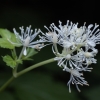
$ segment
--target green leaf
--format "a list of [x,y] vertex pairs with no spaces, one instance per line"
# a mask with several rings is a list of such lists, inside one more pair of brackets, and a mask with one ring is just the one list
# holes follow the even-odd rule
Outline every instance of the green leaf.
[[17,59],[16,51],[14,50],[15,48],[12,50],[11,51],[11,52],[13,59]]
[[17,62],[15,63],[19,64],[23,64],[22,60],[19,59],[15,61]]
[[0,33],[1,37],[7,39],[8,40],[9,39],[14,42],[17,42],[15,34],[6,29],[0,29]]
[[[19,41],[17,41],[15,34],[11,32],[6,29],[0,29],[0,37],[1,35],[0,41],[0,45],[2,48],[13,49],[16,45],[16,47],[20,47],[22,45],[19,45]],[[11,41],[11,42],[10,43],[10,41]]]
[[29,58],[38,53],[35,49],[31,48],[28,48],[27,51],[27,55],[22,57],[22,60],[32,60],[34,59]]
[[31,48],[28,48],[27,53],[28,53],[26,57],[28,58],[38,53],[35,49]]
[[15,46],[11,44],[8,40],[4,38],[0,38],[0,45],[2,48],[13,49],[14,47]]
[[11,32],[6,29],[0,29],[0,36],[1,34],[2,38],[9,39],[11,38]]
[[3,57],[3,61],[7,64],[6,65],[11,67],[12,68],[16,67],[17,64],[15,60],[13,60],[11,56],[7,55]]

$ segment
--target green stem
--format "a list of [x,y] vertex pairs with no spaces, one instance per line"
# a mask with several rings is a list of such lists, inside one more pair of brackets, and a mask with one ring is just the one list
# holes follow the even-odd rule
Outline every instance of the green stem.
[[[17,73],[18,63],[15,68],[13,70],[13,76],[16,77],[17,77]],[[19,56],[18,59],[22,59],[21,58],[25,49],[25,47],[23,47]],[[15,51],[15,53],[16,53],[16,52]]]
[[2,92],[14,79],[28,72],[29,71],[31,71],[33,69],[41,66],[55,61],[54,58],[50,58],[52,59],[46,60],[44,61],[31,66],[21,71],[16,74],[16,77],[12,76],[0,89],[0,92]]
[[26,47],[23,47],[21,52],[18,58],[19,60],[21,58]]
[[17,59],[17,56],[15,48],[13,50],[15,58]]
[[14,77],[17,77],[17,73],[18,63],[16,66],[12,71]]
[[41,66],[55,61],[54,58],[50,58],[52,59],[46,60],[44,61],[31,66],[17,73],[17,77],[21,76],[23,74],[31,70]]
[[0,92],[1,92],[14,80],[14,76],[13,76],[0,88]]

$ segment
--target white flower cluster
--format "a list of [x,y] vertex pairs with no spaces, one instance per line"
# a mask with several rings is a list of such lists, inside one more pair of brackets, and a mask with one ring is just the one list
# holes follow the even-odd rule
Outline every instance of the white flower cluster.
[[[96,44],[100,44],[100,33],[99,29],[97,29],[99,25],[95,24],[94,28],[92,24],[90,24],[87,28],[84,22],[84,25],[80,27],[78,27],[78,23],[74,24],[68,20],[66,25],[62,25],[62,23],[63,22],[59,21],[59,27],[56,27],[56,26],[53,22],[48,29],[45,25],[45,28],[49,31],[45,33],[44,33],[40,30],[35,30],[34,34],[32,34],[33,30],[31,30],[31,26],[27,27],[25,32],[23,27],[20,27],[21,33],[20,35],[14,28],[14,32],[18,41],[19,41],[19,45],[25,46],[24,47],[23,55],[27,55],[26,47],[29,47],[34,48],[39,50],[47,45],[53,44],[52,45],[52,50],[56,57],[53,59],[56,60],[58,62],[58,66],[62,67],[64,69],[62,70],[70,73],[70,79],[67,84],[69,87],[69,92],[71,92],[70,84],[75,84],[78,91],[80,92],[78,85],[88,85],[87,81],[83,78],[83,73],[81,72],[87,71],[91,71],[92,68],[89,68],[89,64],[90,66],[93,62],[95,64],[97,60],[94,58],[98,52],[99,51],[95,48]],[[43,35],[39,35],[39,40],[35,41],[33,41],[35,38],[40,32]],[[62,50],[62,52],[59,52],[57,45],[57,44],[61,46]]]
[[[40,30],[35,29],[34,35],[33,33],[32,35],[33,31],[31,28],[31,24],[28,28],[27,26],[25,31],[23,27],[23,26],[18,28],[21,30],[21,34],[18,33],[15,29],[14,27],[13,31],[14,29],[14,34],[15,34],[17,39],[19,43],[16,45],[20,45],[24,46],[24,49],[23,54],[26,55],[27,55],[27,52],[26,47],[29,47],[34,48],[38,50],[41,50],[39,49],[43,48],[43,43],[42,45],[41,40],[33,41],[40,32]],[[11,43],[12,43],[11,41],[9,40]],[[13,44],[17,44],[15,43],[13,43]],[[40,43],[41,43],[41,44],[40,45]]]
[[[62,67],[64,69],[62,70],[70,73],[70,79],[68,83],[67,84],[69,87],[69,92],[71,92],[70,84],[75,84],[78,91],[80,92],[80,90],[78,86],[79,84],[82,85],[88,85],[87,81],[84,80],[82,72],[85,71],[91,71],[92,68],[89,68],[89,65],[93,63],[95,64],[96,63],[96,59],[94,58],[98,52],[99,51],[95,48],[96,44],[100,44],[100,34],[99,29],[96,28],[100,25],[95,24],[94,28],[92,24],[90,24],[87,28],[84,22],[84,25],[80,27],[78,27],[78,23],[74,24],[68,20],[66,25],[62,25],[62,23],[63,22],[59,21],[59,27],[56,27],[56,26],[53,22],[48,29],[45,25],[45,27],[48,31],[46,34],[41,31],[42,35],[42,36],[39,35],[41,41],[45,43],[47,44],[45,45],[53,44],[52,49],[53,53],[56,55],[55,59],[58,63],[58,66]],[[60,53],[57,47],[57,43],[58,44],[61,46],[62,50],[62,52]]]

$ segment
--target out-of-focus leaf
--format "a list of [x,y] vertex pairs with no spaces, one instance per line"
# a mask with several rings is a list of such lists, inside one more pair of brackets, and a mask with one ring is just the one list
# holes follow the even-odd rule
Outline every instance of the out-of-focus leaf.
[[27,50],[27,55],[22,57],[22,60],[32,60],[34,59],[29,58],[38,53],[35,49],[29,48]]
[[70,100],[79,100],[77,96],[76,96],[74,91],[71,93],[68,92],[68,88],[67,86],[62,84],[63,83],[60,83],[53,81],[51,77],[42,73],[29,73],[20,78],[17,82],[13,84],[15,86],[15,90],[16,94],[19,99],[20,100],[34,100],[32,99],[37,100],[67,100],[65,99]]
[[11,38],[11,32],[6,29],[0,29],[0,36],[1,34],[2,38],[9,39]]
[[3,38],[0,38],[0,45],[2,48],[13,49],[16,45],[18,47],[22,45],[19,45],[19,43],[16,38],[15,34],[6,29],[0,29],[0,36]]
[[[10,100],[12,100],[13,100],[12,98],[16,99],[19,100],[34,100],[32,99],[37,100],[80,100],[78,96],[77,95],[73,89],[71,94],[70,92],[69,94],[68,87],[60,82],[58,82],[54,81],[52,77],[46,74],[44,74],[40,72],[31,72],[29,73],[28,73],[24,75],[13,81],[14,82],[9,85],[11,86],[8,86],[9,90],[5,91],[7,90],[3,91],[7,93],[6,94],[5,96],[3,96],[3,99],[1,99],[2,97],[2,93],[4,92],[0,93],[0,100],[8,100],[6,97],[7,94],[8,95],[12,97]],[[6,73],[6,74],[5,76],[3,72],[1,76],[1,74],[0,73],[0,78],[2,75],[3,84],[5,80],[4,76],[5,77],[7,75],[7,77],[10,75]],[[14,91],[9,91],[12,90]],[[9,96],[8,98],[10,98]]]
[[8,40],[4,38],[0,38],[0,47],[9,49],[13,49],[14,47],[15,46],[11,44]]
[[84,95],[87,99],[88,100],[100,100],[100,86],[96,86],[96,87],[89,89],[86,93],[85,91]]
[[17,61],[16,59],[16,63],[21,64],[23,64],[22,60],[18,59]]
[[5,91],[5,92],[0,93],[0,100],[15,100],[12,95],[11,93]]

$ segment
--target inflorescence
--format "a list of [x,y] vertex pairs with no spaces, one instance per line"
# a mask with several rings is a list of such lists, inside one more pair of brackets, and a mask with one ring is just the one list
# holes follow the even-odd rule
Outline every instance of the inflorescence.
[[[20,28],[21,32],[21,35],[18,34],[14,28],[14,32],[16,36],[20,42],[20,44],[21,44],[25,47],[24,54],[24,55],[28,54],[26,52],[26,47],[36,48],[40,49],[48,45],[52,44],[52,50],[55,55],[55,56],[54,60],[57,61],[57,65],[63,69],[63,71],[69,72],[70,74],[70,79],[67,84],[69,87],[69,92],[71,92],[70,84],[75,84],[76,87],[79,92],[80,92],[78,85],[89,85],[87,81],[86,82],[84,78],[82,72],[87,71],[89,71],[90,72],[92,68],[88,67],[93,63],[96,64],[97,62],[98,61],[94,58],[98,52],[99,51],[95,48],[96,46],[96,44],[100,44],[100,30],[98,29],[97,29],[99,25],[95,24],[94,27],[91,23],[87,28],[84,22],[84,25],[80,27],[78,27],[78,23],[75,24],[71,22],[68,20],[66,25],[62,25],[62,23],[63,22],[59,21],[59,25],[57,28],[56,25],[53,23],[51,24],[49,28],[48,28],[45,26],[44,26],[47,30],[47,32],[45,33],[40,30],[39,31],[35,30],[34,34],[32,34],[31,26],[27,27],[25,33],[23,27]],[[37,36],[38,34],[39,37],[39,40],[33,42],[33,39]],[[57,45],[61,46],[62,50],[60,53]],[[42,35],[39,35],[39,33]]]

